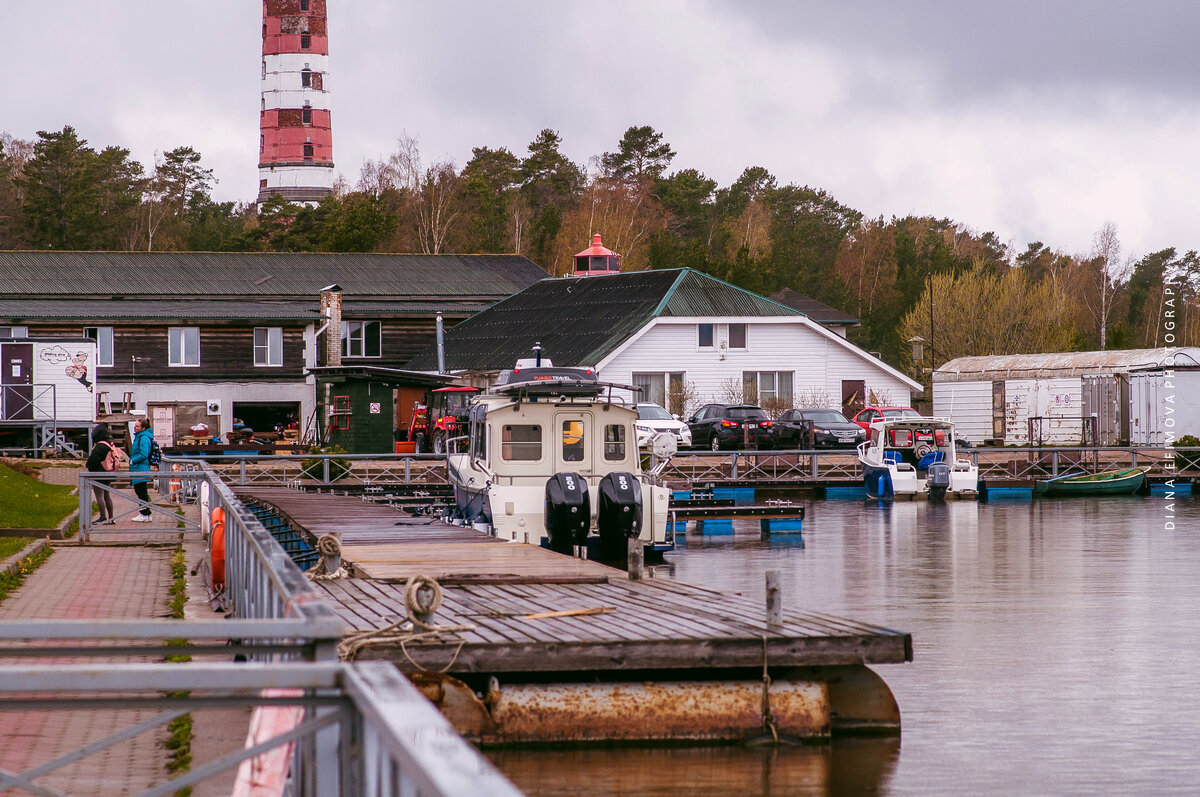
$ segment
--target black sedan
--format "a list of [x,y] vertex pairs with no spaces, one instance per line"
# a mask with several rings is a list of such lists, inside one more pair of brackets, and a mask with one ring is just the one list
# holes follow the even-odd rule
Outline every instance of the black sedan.
[[836,409],[794,409],[785,411],[772,426],[776,447],[797,449],[818,448],[853,448],[865,440],[865,431],[857,424],[850,421]]

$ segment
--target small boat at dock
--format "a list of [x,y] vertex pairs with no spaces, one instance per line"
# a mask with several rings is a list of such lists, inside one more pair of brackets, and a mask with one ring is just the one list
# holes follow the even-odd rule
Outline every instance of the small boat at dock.
[[958,458],[953,423],[948,420],[918,417],[884,420],[871,424],[867,440],[858,446],[858,456],[863,468],[863,482],[868,498],[885,501],[922,498],[937,500],[949,498],[976,498],[978,494],[978,468],[969,461]]
[[1073,473],[1049,479],[1035,481],[1032,495],[1039,496],[1084,496],[1107,495],[1132,495],[1143,487],[1149,468],[1144,466],[1112,470],[1092,474]]

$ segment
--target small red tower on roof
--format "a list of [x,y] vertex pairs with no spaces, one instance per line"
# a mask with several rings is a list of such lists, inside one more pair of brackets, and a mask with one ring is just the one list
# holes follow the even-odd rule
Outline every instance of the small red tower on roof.
[[620,255],[604,247],[601,242],[601,235],[597,233],[593,237],[592,246],[574,256],[574,276],[578,277],[599,276],[620,273]]

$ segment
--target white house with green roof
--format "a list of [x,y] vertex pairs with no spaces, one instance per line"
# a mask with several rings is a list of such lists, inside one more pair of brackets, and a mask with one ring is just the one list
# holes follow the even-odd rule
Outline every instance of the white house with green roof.
[[[854,407],[874,402],[906,406],[922,385],[799,311],[689,268],[622,273],[603,277],[545,279],[473,316],[446,333],[445,368],[484,380],[511,366],[538,342],[556,365],[594,367],[605,380],[641,386],[641,400],[658,403],[681,415],[704,403],[749,401],[776,408],[787,406]],[[436,369],[436,350],[428,349],[406,365],[410,370]]]

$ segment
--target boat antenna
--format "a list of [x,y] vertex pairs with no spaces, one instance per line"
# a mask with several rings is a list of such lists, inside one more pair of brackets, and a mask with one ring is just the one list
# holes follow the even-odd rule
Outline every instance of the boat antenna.
[[532,349],[535,354],[535,366],[541,368],[541,363],[542,347],[539,340],[539,342],[535,342],[535,344]]

